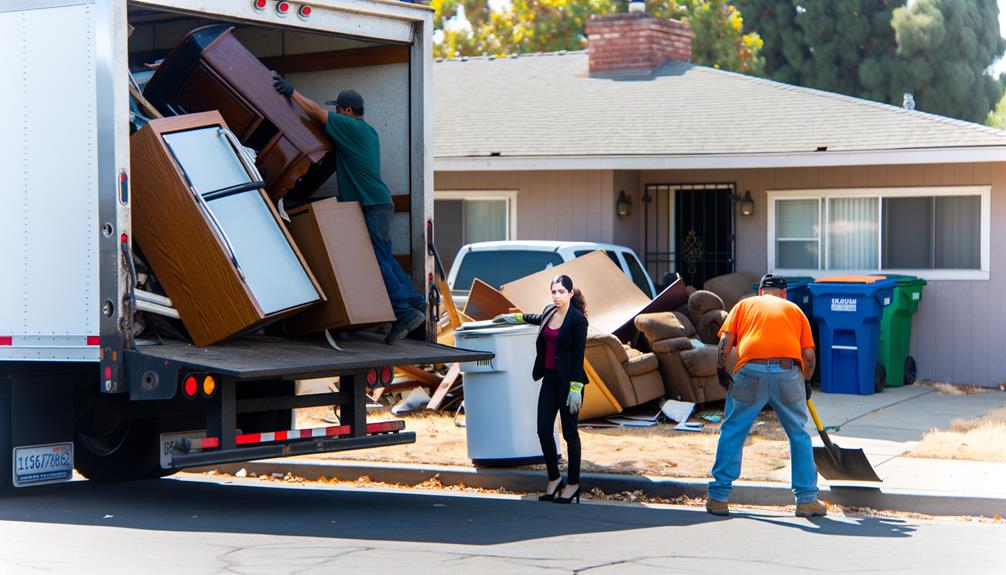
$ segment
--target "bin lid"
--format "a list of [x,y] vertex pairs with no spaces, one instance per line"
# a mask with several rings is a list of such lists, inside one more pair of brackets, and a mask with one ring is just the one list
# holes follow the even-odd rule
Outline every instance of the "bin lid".
[[471,329],[456,330],[454,334],[456,338],[474,338],[487,336],[491,335],[495,336],[506,335],[516,335],[537,332],[538,326],[528,324],[508,325],[503,324],[491,327],[487,327]]
[[850,275],[848,276],[834,276],[821,278],[816,280],[815,283],[850,283],[873,284],[886,280],[887,276],[865,276]]
[[893,278],[898,286],[913,287],[919,287],[927,285],[927,281],[923,279],[917,277],[911,276],[900,276],[902,277]]

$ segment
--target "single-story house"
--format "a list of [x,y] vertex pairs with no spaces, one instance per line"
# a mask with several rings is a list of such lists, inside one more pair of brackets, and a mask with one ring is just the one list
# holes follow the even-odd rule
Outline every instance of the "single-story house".
[[596,17],[588,24],[589,50],[508,57],[451,59],[435,63],[435,211],[438,243],[449,261],[461,243],[498,239],[598,241],[633,247],[656,281],[675,271],[696,287],[711,277],[733,271],[820,276],[853,273],[900,273],[917,275],[929,281],[913,326],[912,353],[918,360],[919,377],[989,387],[1006,381],[1006,251],[992,248],[1006,241],[1006,131],[920,112],[691,64],[691,31],[683,24],[637,13]]

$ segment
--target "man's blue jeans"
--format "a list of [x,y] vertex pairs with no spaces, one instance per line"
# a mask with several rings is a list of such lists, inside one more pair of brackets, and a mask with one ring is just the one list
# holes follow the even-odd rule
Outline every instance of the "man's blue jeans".
[[818,492],[817,473],[810,436],[804,427],[807,421],[806,395],[803,377],[798,367],[787,370],[775,365],[745,364],[735,375],[726,400],[725,418],[722,425],[712,474],[715,479],[708,486],[708,499],[727,502],[734,481],[739,477],[744,443],[757,416],[766,404],[771,404],[789,439],[792,470],[792,488],[798,503],[806,503],[814,501]]
[[411,278],[407,275],[393,256],[390,230],[394,209],[391,204],[386,205],[364,206],[362,209],[374,251],[391,304],[397,317],[413,308],[421,308],[425,302],[423,296],[415,291]]

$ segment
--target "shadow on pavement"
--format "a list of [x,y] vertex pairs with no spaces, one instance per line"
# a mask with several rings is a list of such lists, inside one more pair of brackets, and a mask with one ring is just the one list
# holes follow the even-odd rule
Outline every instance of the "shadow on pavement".
[[[699,511],[623,505],[576,505],[562,506],[534,501],[480,497],[283,486],[266,486],[166,479],[125,483],[96,483],[85,481],[31,489],[0,501],[0,521],[25,522],[172,531],[236,533],[473,545],[490,545],[568,535],[625,531],[658,527],[686,527],[724,520]],[[824,520],[812,524],[787,518],[740,513],[733,520],[744,517],[784,527],[795,527],[813,533],[867,537],[906,537],[915,529],[911,526],[894,520],[868,518],[856,525]]]
[[794,528],[812,534],[833,536],[898,538],[909,537],[918,529],[915,525],[902,519],[881,517],[846,517],[840,518],[818,517],[794,520],[790,518],[741,512],[743,513],[732,513],[733,517],[744,518],[776,526]]

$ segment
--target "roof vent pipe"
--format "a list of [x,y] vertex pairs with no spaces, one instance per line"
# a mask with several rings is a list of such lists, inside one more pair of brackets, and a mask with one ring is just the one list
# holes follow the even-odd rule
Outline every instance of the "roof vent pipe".
[[645,13],[645,0],[631,0],[628,9],[629,13]]

